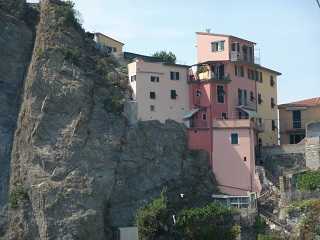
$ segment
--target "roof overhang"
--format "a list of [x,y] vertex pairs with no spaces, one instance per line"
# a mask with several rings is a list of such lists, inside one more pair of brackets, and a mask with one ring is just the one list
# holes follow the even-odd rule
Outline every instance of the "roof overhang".
[[192,118],[196,113],[200,111],[200,108],[196,108],[194,109],[193,109],[184,115],[183,118],[185,120]]

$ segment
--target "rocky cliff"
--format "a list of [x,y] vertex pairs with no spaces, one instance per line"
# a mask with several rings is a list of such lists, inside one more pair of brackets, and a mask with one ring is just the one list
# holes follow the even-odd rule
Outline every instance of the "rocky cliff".
[[26,10],[23,1],[5,1],[1,0],[0,3],[0,234],[5,216],[5,210],[3,210],[8,198],[8,188],[10,165],[10,157],[14,132],[16,128],[16,121],[21,100],[20,96],[22,92],[24,79],[31,56],[33,44],[33,33],[32,28],[23,21],[23,17]]
[[[0,69],[11,69],[13,73],[6,79],[0,78],[0,96],[5,96],[8,103],[0,106],[6,111],[4,121],[0,121],[0,133],[5,132],[6,147],[3,164],[4,169],[9,170],[9,155],[11,151],[10,197],[8,202],[10,207],[6,239],[16,240],[79,239],[90,239],[94,240],[111,239],[111,231],[113,227],[133,225],[136,209],[150,201],[153,197],[158,196],[161,190],[166,187],[172,196],[183,192],[193,198],[196,205],[206,201],[215,190],[213,177],[205,154],[188,152],[186,142],[186,132],[183,126],[171,121],[161,124],[157,122],[142,122],[130,127],[121,113],[121,105],[125,92],[124,79],[116,70],[120,67],[109,57],[103,56],[96,50],[93,42],[81,28],[74,17],[72,6],[56,0],[42,0],[40,6],[40,19],[38,24],[32,57],[23,87],[24,74],[28,61],[28,54],[32,45],[32,33],[21,21],[12,27],[20,37],[11,31],[7,38],[1,30],[0,40],[5,43],[7,55],[1,55]],[[13,17],[1,12],[0,28],[5,29]],[[6,193],[6,182],[1,178],[2,191]],[[12,135],[15,129],[16,121],[17,126],[13,140]],[[6,41],[10,37],[16,41]],[[18,108],[20,112],[16,120]]]

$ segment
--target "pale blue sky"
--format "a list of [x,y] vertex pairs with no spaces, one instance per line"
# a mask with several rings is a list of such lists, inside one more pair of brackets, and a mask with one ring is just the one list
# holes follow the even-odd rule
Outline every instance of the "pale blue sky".
[[211,32],[228,34],[238,36],[258,43],[257,48],[260,48],[261,56],[261,64],[272,69],[282,72],[278,82],[278,98],[279,103],[318,96],[320,95],[320,11],[315,0],[199,0],[195,1],[177,0],[76,0],[76,7],[81,12],[86,30],[105,33],[125,43],[125,50],[142,54],[151,54],[159,50],[170,50],[176,53],[179,63],[194,64],[196,59],[195,38],[195,32],[211,28]]

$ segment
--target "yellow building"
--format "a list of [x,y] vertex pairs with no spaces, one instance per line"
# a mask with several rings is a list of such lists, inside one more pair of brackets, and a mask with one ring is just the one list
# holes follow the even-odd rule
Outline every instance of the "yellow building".
[[320,97],[316,97],[318,98],[313,98],[295,102],[279,105],[280,132],[280,140],[281,144],[296,144],[302,141],[305,137],[306,132],[305,128],[308,123],[320,120]]
[[263,146],[278,145],[278,119],[277,96],[277,76],[281,75],[281,73],[262,67],[257,68],[259,76],[257,83],[257,121],[260,126],[261,130],[258,134],[258,144]]
[[112,38],[101,33],[95,33],[95,40],[100,46],[105,48],[108,53],[120,54],[124,51],[123,50],[124,43],[121,42]]

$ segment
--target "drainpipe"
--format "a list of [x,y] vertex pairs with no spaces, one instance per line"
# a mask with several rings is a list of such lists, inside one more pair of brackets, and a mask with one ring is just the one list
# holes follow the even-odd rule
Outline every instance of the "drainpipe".
[[212,86],[213,84],[214,83],[210,82],[210,93],[211,91],[210,98],[210,110],[209,127],[210,135],[209,133],[210,139],[210,160],[212,168],[213,168],[213,100],[214,102],[213,94],[213,90]]

